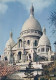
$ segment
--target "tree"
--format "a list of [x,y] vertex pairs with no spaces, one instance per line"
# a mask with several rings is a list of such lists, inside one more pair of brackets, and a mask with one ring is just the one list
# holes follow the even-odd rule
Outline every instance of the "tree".
[[50,17],[49,17],[51,25],[53,25],[56,30],[56,0],[54,0],[54,6],[53,4],[54,7],[51,12]]
[[50,22],[53,26],[54,24],[55,29],[56,27],[56,11],[52,12],[51,13],[50,18]]
[[51,14],[49,18],[50,24],[50,26],[51,30],[50,28],[51,32],[51,37],[53,41],[53,45],[56,41],[56,11],[55,9],[52,13],[51,11]]
[[52,12],[51,13],[51,14],[49,18],[50,22],[50,23],[52,27],[49,28],[52,28],[52,32],[51,32],[56,42],[56,10]]
[[47,80],[45,78],[41,78],[40,80]]

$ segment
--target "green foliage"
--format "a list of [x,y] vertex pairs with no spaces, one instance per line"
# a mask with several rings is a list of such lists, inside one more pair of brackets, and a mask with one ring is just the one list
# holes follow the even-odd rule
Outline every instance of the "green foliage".
[[42,78],[39,80],[47,80],[49,79]]

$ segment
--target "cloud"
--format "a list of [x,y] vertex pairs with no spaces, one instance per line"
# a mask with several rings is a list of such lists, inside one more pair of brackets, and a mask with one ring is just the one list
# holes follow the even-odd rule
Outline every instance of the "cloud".
[[5,3],[14,2],[17,0],[0,0],[0,14],[5,14],[8,9],[8,5]]
[[22,3],[24,6],[25,4],[26,9],[29,11],[31,5],[33,2],[34,8],[35,6],[35,11],[41,11],[45,8],[49,7],[55,0],[16,0]]
[[17,0],[0,0],[0,2],[6,3],[9,2],[13,2]]
[[2,3],[0,3],[0,14],[2,14],[6,13],[6,12],[8,8],[8,6],[6,4]]
[[28,12],[29,12],[30,7],[32,3],[33,3],[33,4],[35,8],[35,12],[39,11],[43,11],[44,8],[48,8],[55,0],[0,0],[0,13],[4,14],[7,10],[8,9],[8,5],[5,3],[14,2],[19,2],[23,4],[24,6],[24,8],[25,6]]

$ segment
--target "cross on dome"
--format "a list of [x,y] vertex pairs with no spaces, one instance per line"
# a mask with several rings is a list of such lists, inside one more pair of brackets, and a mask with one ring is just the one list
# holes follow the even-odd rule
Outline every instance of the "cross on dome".
[[43,34],[46,34],[46,29],[47,28],[43,27]]
[[14,37],[13,36],[13,33],[11,31],[10,33],[10,38]]
[[30,16],[34,16],[34,7],[32,3],[30,10]]

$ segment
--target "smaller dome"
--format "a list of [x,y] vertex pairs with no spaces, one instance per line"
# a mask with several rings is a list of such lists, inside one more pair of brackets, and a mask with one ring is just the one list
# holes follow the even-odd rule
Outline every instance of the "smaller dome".
[[11,31],[10,33],[10,37],[8,41],[6,42],[6,46],[5,47],[9,46],[13,47],[15,44],[15,43],[12,37],[13,35]]
[[43,45],[47,45],[50,46],[50,41],[46,35],[46,30],[47,29],[43,28],[43,34],[40,39],[38,45],[39,46]]

